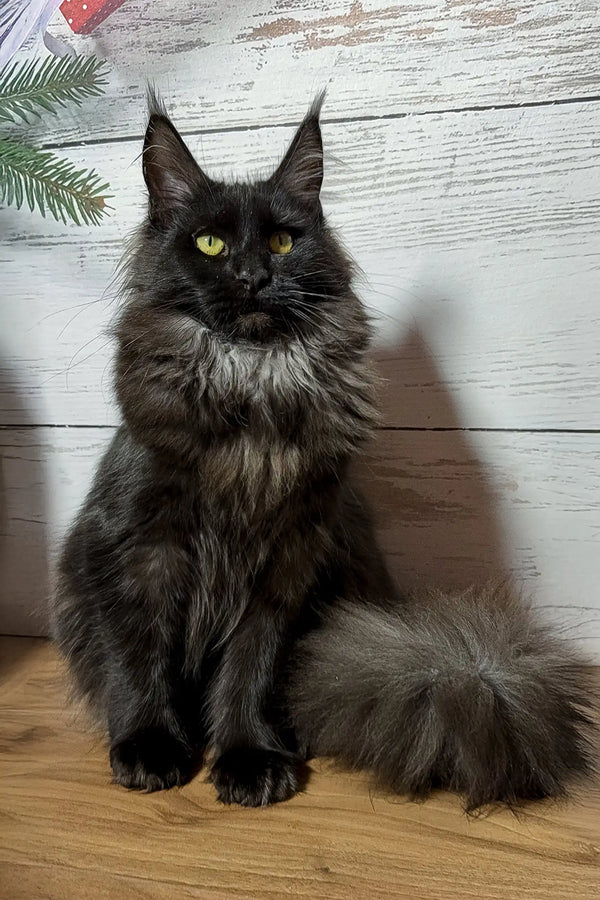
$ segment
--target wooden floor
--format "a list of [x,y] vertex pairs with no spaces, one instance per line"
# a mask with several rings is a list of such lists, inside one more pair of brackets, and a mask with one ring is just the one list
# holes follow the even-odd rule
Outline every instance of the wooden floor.
[[106,749],[65,706],[63,674],[52,647],[41,639],[1,638],[0,645],[0,891],[1,900],[125,898],[280,898],[294,896],[317,898],[476,898],[545,899],[600,897],[600,796],[597,789],[569,805],[539,804],[530,806],[518,819],[504,810],[476,819],[465,818],[455,797],[439,794],[422,805],[372,794],[364,778],[334,773],[324,764],[316,764],[305,793],[282,805],[262,811],[222,807],[202,774],[183,789],[151,795],[131,794],[111,784]]

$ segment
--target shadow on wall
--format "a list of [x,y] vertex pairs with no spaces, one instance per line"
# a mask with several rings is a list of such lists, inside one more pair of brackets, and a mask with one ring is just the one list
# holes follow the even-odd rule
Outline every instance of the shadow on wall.
[[49,588],[49,544],[47,531],[49,518],[47,488],[48,480],[39,430],[29,427],[34,424],[27,403],[19,389],[16,377],[5,362],[0,361],[0,408],[10,412],[12,419],[18,418],[20,425],[0,427],[0,634],[38,635],[47,633],[47,617],[46,606]]
[[391,570],[401,590],[432,586],[444,589],[457,589],[492,579],[503,579],[509,576],[502,533],[495,510],[497,501],[483,463],[478,458],[468,431],[463,429],[448,389],[438,368],[421,325],[414,330],[395,348],[375,352],[378,370],[385,380],[381,400],[384,426],[359,464],[359,477],[373,507],[381,542],[387,554]]

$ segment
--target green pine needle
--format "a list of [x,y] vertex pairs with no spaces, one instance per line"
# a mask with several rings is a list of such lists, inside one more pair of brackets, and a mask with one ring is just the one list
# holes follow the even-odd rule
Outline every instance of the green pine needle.
[[104,62],[94,57],[67,57],[61,58],[49,56],[45,59],[20,62],[5,66],[0,73],[0,120],[11,121],[23,120],[28,121],[30,116],[40,114],[40,107],[50,112],[55,113],[70,100],[79,106],[84,98],[101,94],[106,83]]
[[58,221],[66,223],[69,218],[77,224],[98,224],[105,214],[108,184],[102,184],[100,176],[93,170],[78,170],[71,161],[61,159],[52,153],[12,140],[0,139],[0,201],[20,208],[25,201],[32,211],[37,207],[43,216],[48,212]]

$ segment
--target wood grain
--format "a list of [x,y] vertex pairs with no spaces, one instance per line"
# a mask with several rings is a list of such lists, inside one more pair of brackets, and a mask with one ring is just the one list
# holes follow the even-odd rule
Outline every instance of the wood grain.
[[6,638],[0,640],[0,895],[15,900],[46,897],[64,900],[128,898],[255,898],[316,897],[331,900],[366,897],[411,900],[493,900],[596,899],[600,872],[600,796],[596,788],[586,789],[576,801],[565,804],[535,803],[517,817],[501,809],[471,820],[464,816],[456,797],[439,793],[421,805],[372,792],[365,776],[336,773],[323,762],[316,761],[306,791],[289,802],[263,811],[220,806],[202,774],[182,789],[150,795],[133,794],[111,784],[104,741],[85,729],[84,720],[65,708],[64,674],[51,647],[42,640]]
[[[597,435],[382,431],[359,465],[361,479],[376,513],[380,536],[396,580],[405,589],[431,584],[445,588],[463,587],[493,578],[513,577],[568,635],[576,639],[593,660],[600,660],[600,615],[597,586],[600,581],[597,498],[600,492],[600,460]],[[0,448],[6,501],[0,524],[0,633],[45,633],[45,601],[51,586],[51,566],[62,535],[78,509],[112,430],[98,428],[0,429]]]
[[[325,142],[332,161],[327,168],[325,207],[365,274],[360,290],[377,321],[377,350],[388,386],[383,395],[384,423],[411,427],[600,428],[600,307],[600,246],[596,235],[600,204],[600,165],[594,148],[600,126],[600,104],[576,104],[549,109],[501,110],[368,123],[354,122],[326,126]],[[3,273],[1,292],[5,328],[0,347],[0,422],[6,424],[114,424],[117,419],[110,391],[111,349],[104,331],[116,307],[113,273],[127,236],[143,215],[144,194],[138,157],[140,146],[134,141],[85,148],[86,161],[112,176],[114,217],[98,229],[67,227],[11,210],[3,211],[4,241],[0,256]],[[205,160],[209,172],[243,173],[274,163],[292,133],[287,127],[205,136],[191,145]]]
[[316,92],[327,86],[330,98],[326,118],[348,118],[411,114],[468,107],[546,102],[598,95],[597,50],[600,32],[600,10],[591,0],[495,2],[488,0],[422,0],[409,3],[387,0],[224,0],[216,6],[211,0],[174,0],[149,4],[141,0],[128,0],[126,7],[117,11],[89,37],[74,37],[59,16],[52,23],[52,33],[66,37],[78,52],[103,55],[111,66],[107,96],[37,127],[41,138],[51,143],[143,134],[143,100],[148,79],[159,86],[185,132],[297,121]]

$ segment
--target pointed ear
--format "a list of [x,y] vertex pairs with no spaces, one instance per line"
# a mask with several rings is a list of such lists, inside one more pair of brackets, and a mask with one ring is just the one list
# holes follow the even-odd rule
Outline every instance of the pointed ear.
[[317,97],[309,112],[299,127],[284,158],[270,180],[274,185],[279,186],[308,205],[317,205],[323,178],[323,149],[319,118],[321,108],[324,97],[324,93]]
[[208,184],[209,180],[198,165],[167,115],[163,106],[154,93],[149,92],[149,111],[150,115],[144,141],[143,158],[143,174],[149,193],[149,216],[152,221],[163,224],[168,223],[176,210],[188,205],[199,188]]

